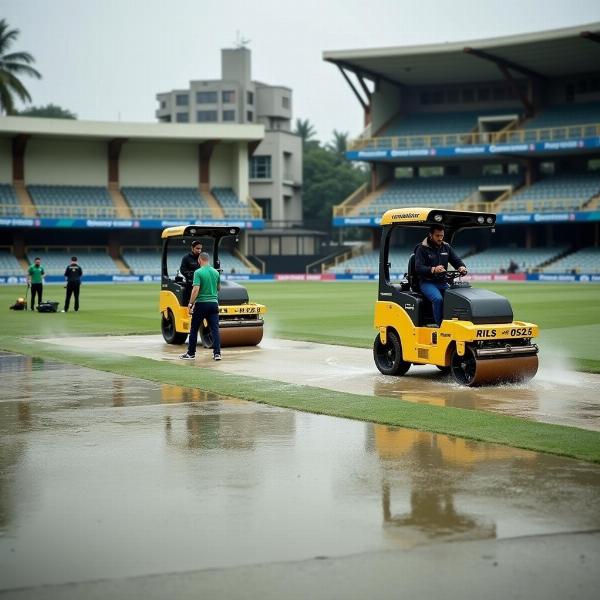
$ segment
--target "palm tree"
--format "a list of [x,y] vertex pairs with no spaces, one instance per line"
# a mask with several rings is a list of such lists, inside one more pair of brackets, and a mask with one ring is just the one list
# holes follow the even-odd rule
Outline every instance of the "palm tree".
[[306,144],[310,142],[314,139],[316,132],[314,127],[307,118],[304,120],[300,119],[296,119],[296,124],[294,133],[298,135],[302,138],[303,144]]
[[327,149],[340,157],[344,157],[347,147],[349,134],[346,132],[340,132],[336,130],[333,130],[333,136],[332,141],[328,143],[326,147]]
[[23,102],[31,102],[30,94],[18,78],[17,75],[27,75],[40,79],[42,75],[29,64],[36,62],[28,52],[15,52],[8,54],[7,52],[20,33],[18,29],[10,29],[6,19],[1,19],[0,24],[0,112],[10,115],[15,113],[15,95]]

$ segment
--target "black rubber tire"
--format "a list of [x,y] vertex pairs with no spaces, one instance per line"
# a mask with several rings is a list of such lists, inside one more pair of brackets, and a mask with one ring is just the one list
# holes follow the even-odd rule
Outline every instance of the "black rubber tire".
[[447,366],[442,366],[436,365],[439,370],[443,375],[447,375],[450,374],[451,370],[451,368],[450,366],[446,367]]
[[174,316],[171,310],[167,310],[167,317],[161,314],[161,332],[166,343],[181,345],[185,343],[187,337],[187,333],[177,332],[176,329]]
[[451,356],[451,365],[450,367],[452,375],[456,382],[462,385],[471,386],[476,374],[476,359],[472,349],[467,346],[465,349],[465,354],[461,357],[457,352],[455,347]]
[[386,375],[403,376],[409,369],[412,363],[406,362],[402,359],[402,350],[400,340],[398,336],[395,332],[391,331],[387,333],[387,342],[385,345],[381,343],[380,335],[376,336],[373,347],[373,354],[375,363],[379,371]]

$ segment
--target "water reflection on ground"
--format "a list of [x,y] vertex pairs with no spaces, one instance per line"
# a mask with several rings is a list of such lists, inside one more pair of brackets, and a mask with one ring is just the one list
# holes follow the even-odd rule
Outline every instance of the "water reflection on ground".
[[6,588],[199,569],[382,551],[450,540],[483,539],[597,529],[600,525],[600,468],[585,463],[446,436],[278,409],[191,389],[148,382],[69,365],[0,353],[0,587]]

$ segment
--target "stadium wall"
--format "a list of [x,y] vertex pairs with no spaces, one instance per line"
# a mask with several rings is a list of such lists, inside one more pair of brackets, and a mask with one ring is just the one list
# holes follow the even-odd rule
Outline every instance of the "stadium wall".
[[8,184],[12,183],[12,146],[10,138],[0,138],[0,183]]
[[87,141],[68,141],[31,138],[27,145],[25,160],[25,184],[73,185],[106,186],[107,180],[107,154],[105,142]]
[[379,90],[373,93],[371,99],[372,112],[371,115],[371,130],[373,135],[384,125],[399,112],[402,100],[402,92],[398,86],[394,86],[385,81],[380,81]]
[[238,156],[234,151],[234,144],[217,144],[213,151],[210,162],[210,184],[211,188],[216,187],[233,187],[234,176],[231,171],[235,169],[235,162]]
[[[199,182],[198,171],[198,144],[172,143],[129,142],[124,144],[121,153],[119,169],[120,186],[172,187],[197,187]],[[103,183],[106,184],[107,175],[105,170]]]

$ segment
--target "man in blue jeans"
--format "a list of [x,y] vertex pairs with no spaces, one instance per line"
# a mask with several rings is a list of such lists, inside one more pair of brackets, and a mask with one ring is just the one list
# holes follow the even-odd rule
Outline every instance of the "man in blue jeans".
[[205,318],[211,330],[213,341],[213,360],[221,361],[220,337],[219,332],[219,317],[218,294],[220,287],[220,273],[209,264],[210,256],[205,252],[200,252],[198,260],[200,268],[195,271],[193,277],[193,286],[188,309],[192,317],[191,321],[187,352],[179,357],[184,360],[195,360],[195,355],[199,328]]
[[432,302],[434,319],[439,328],[443,318],[443,294],[448,286],[446,279],[446,273],[449,263],[463,275],[467,273],[467,269],[462,261],[456,254],[449,244],[443,241],[445,231],[443,225],[437,224],[431,226],[427,237],[415,248],[415,268],[421,290],[424,296]]

